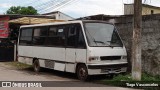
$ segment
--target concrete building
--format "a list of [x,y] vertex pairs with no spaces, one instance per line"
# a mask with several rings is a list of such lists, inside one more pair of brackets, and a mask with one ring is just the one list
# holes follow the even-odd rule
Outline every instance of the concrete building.
[[[146,4],[142,4],[142,15],[146,15],[155,14],[159,14],[160,12],[160,7],[148,5]],[[129,15],[134,13],[134,4],[124,4],[124,15]]]
[[55,17],[56,20],[73,20],[74,18],[59,11],[54,11],[56,12],[52,12],[43,14],[42,15]]

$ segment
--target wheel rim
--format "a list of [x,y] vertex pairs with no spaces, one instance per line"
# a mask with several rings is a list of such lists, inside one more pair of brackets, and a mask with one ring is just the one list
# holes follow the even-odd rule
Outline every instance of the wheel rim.
[[85,68],[80,68],[79,71],[79,77],[81,80],[85,80],[87,76],[87,72]]
[[37,62],[36,61],[34,66],[36,73],[38,70],[38,68],[39,66]]

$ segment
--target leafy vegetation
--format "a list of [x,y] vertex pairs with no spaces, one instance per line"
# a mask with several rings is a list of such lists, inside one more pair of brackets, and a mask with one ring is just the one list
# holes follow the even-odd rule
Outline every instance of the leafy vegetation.
[[[149,83],[153,84],[151,83],[156,83],[160,85],[160,76],[153,76],[149,74],[145,73],[143,73],[142,76],[141,81],[138,81],[132,80],[131,74],[121,75],[121,74],[117,76],[114,76],[113,79],[108,80],[108,79],[101,80],[100,83],[113,86],[126,87],[127,87],[126,83],[133,83],[134,84],[139,83],[144,84]],[[160,90],[160,88],[158,87],[139,87],[133,86],[135,87],[128,87],[131,88],[135,88],[149,90]]]
[[[146,73],[144,73],[143,72],[141,81],[160,81],[160,76],[153,76]],[[119,74],[121,75],[116,76],[111,80],[116,81],[135,81],[133,80],[132,79],[131,74],[123,75]]]
[[38,13],[36,9],[31,6],[25,7],[17,6],[13,6],[9,8],[6,12],[6,14],[16,14],[29,15],[37,15]]

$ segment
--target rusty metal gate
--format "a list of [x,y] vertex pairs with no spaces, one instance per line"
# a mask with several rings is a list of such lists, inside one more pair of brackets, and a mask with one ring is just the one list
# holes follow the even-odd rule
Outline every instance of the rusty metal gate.
[[0,61],[13,61],[14,59],[14,44],[12,43],[0,43]]

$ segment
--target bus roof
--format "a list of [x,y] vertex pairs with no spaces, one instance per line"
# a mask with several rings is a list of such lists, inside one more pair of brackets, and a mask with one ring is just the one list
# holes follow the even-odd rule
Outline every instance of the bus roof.
[[111,24],[113,24],[105,21],[91,20],[71,20],[73,21],[68,21],[60,22],[48,23],[40,24],[28,25],[24,25],[19,28],[31,27],[42,26],[48,25],[46,26],[53,25],[66,24],[78,23],[87,22],[101,22],[105,23],[103,22]]

